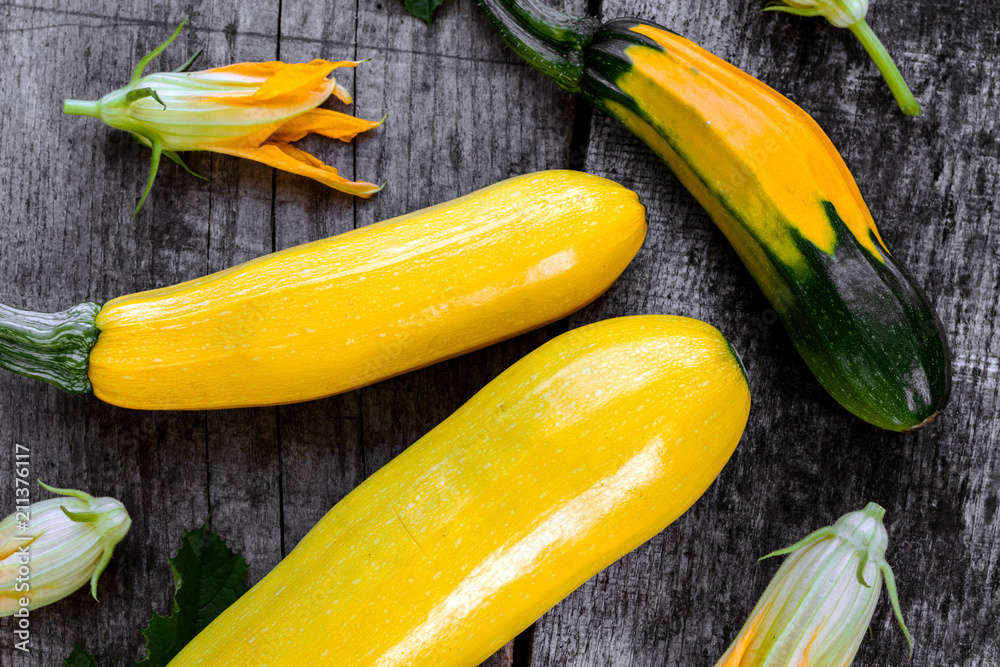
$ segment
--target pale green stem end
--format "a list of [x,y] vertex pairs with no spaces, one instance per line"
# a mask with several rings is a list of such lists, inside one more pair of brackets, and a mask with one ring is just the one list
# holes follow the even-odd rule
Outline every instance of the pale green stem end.
[[878,521],[881,522],[885,516],[886,512],[885,508],[873,502],[869,502],[866,506],[863,511],[871,516]]
[[921,108],[904,79],[901,73],[882,43],[864,19],[848,27],[858,39],[872,58],[888,84],[900,108],[906,115],[919,116],[923,113]]
[[84,116],[92,117],[96,118],[100,117],[100,109],[101,105],[100,101],[88,101],[68,99],[64,101],[64,114]]

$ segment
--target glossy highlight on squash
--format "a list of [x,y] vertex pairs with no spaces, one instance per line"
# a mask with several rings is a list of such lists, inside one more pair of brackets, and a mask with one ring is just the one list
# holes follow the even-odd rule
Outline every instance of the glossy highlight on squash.
[[746,73],[665,28],[635,18],[603,22],[561,16],[531,0],[477,0],[489,19],[513,49],[570,91],[583,93],[597,108],[620,121],[659,155],[723,231],[780,317],[796,349],[825,389],[849,411],[871,423],[889,430],[906,431],[929,423],[948,402],[951,384],[949,351],[940,323],[918,286],[886,247],[858,187],[838,151],[817,123],[793,102]]
[[549,171],[514,178],[444,204],[263,257],[228,270],[179,285],[118,298],[106,304],[97,316],[98,339],[90,355],[89,375],[96,396],[115,405],[139,409],[206,409],[281,404],[313,399],[340,393],[477,349],[555,321],[579,309],[605,291],[629,263],[642,244],[646,230],[644,209],[634,193],[608,180],[574,171]]
[[340,501],[272,572],[229,608],[180,652],[170,667],[338,666],[365,667],[473,667],[481,662],[591,576],[663,530],[697,500],[721,471],[740,439],[748,416],[750,396],[742,366],[724,337],[710,325],[684,317],[636,316],[603,321],[563,334],[523,358],[480,391],[470,401]]

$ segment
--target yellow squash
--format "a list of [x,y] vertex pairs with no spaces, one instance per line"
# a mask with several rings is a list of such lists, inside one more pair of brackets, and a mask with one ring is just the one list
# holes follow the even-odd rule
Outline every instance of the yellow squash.
[[576,171],[546,171],[510,179],[453,201],[316,242],[281,251],[216,274],[174,286],[118,298],[102,307],[87,303],[54,316],[0,307],[0,367],[49,382],[72,393],[90,393],[112,404],[137,409],[209,409],[293,403],[340,393],[480,348],[563,318],[601,295],[625,268],[642,245],[646,230],[645,211],[634,193],[611,181]]
[[170,663],[170,667],[336,666],[367,667],[452,667],[477,665],[595,573],[657,534],[686,510],[709,487],[731,455],[745,427],[751,400],[743,370],[732,348],[715,328],[693,319],[667,316],[637,316],[604,321],[565,333],[522,359],[483,389],[464,406],[338,503],[276,568],[204,630]]

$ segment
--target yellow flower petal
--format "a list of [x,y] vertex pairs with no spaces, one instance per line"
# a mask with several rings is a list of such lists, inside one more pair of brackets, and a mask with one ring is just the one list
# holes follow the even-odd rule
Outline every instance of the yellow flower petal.
[[336,98],[345,104],[349,105],[354,101],[350,93],[347,89],[340,85],[336,84],[334,89],[333,94]]
[[326,82],[326,77],[335,69],[342,66],[356,66],[353,61],[332,62],[323,60],[314,60],[307,64],[293,64],[278,72],[264,83],[253,96],[256,101],[270,101],[279,97],[304,93],[320,86]]
[[333,139],[339,139],[345,142],[349,142],[359,133],[376,128],[381,125],[382,121],[370,121],[332,110],[316,108],[301,115],[287,121],[282,125],[270,136],[269,141],[281,143],[289,143],[300,140],[307,135],[313,133],[320,134]]
[[759,612],[733,645],[728,655],[716,667],[740,667],[749,663],[744,663],[744,657],[752,658],[752,655],[747,656],[747,652],[754,643],[761,624],[767,616],[774,600],[769,600]]
[[271,101],[280,97],[296,95],[310,91],[327,81],[327,77],[336,66],[326,61],[314,61],[308,64],[292,64],[278,72],[267,80],[253,95],[253,99],[259,102]]
[[272,167],[311,178],[340,191],[367,198],[382,188],[377,185],[362,181],[351,181],[340,176],[336,168],[325,164],[311,155],[287,144],[266,142],[258,148],[242,147],[216,147],[211,150],[264,163]]
[[288,65],[279,61],[267,61],[263,62],[250,62],[236,63],[231,65],[209,69],[194,73],[200,75],[232,74],[238,76],[252,78],[266,79],[272,76]]
[[[264,75],[268,76],[254,93],[239,95],[225,95],[225,103],[236,105],[269,106],[280,103],[285,104],[291,101],[308,101],[313,106],[319,105],[333,92],[338,88],[336,82],[326,78],[337,67],[355,67],[358,63],[354,61],[336,61],[315,60],[306,64],[287,64],[278,62],[256,63],[245,63],[207,71],[213,74],[220,75],[260,78]],[[208,96],[218,98],[223,96],[217,94]]]
[[[233,74],[240,76],[252,78],[267,79],[294,65],[279,61],[266,61],[262,62],[246,62],[233,64],[192,73],[200,75],[213,74]],[[334,69],[342,67],[356,67],[361,61],[328,61],[317,59],[305,64],[299,64],[300,67],[318,66],[324,64],[331,65],[327,74]]]

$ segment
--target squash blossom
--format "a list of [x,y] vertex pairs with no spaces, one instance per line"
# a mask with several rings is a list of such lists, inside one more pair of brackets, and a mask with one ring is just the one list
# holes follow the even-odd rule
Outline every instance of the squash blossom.
[[922,115],[922,110],[885,47],[866,22],[869,0],[772,0],[764,11],[779,11],[802,16],[824,16],[836,27],[849,29],[859,40],[872,58],[888,84],[899,106],[906,115],[917,116]]
[[882,523],[885,509],[870,502],[863,510],[846,514],[834,525],[820,529],[793,545],[764,557],[790,554],[770,583],[736,639],[715,667],[818,667],[850,665],[858,650],[879,599],[884,578],[896,617],[912,649],[912,639],[903,621],[892,571],[884,559],[888,538]]
[[111,560],[113,550],[130,529],[131,521],[124,505],[110,497],[95,498],[81,491],[53,488],[39,482],[46,490],[69,497],[51,499],[31,504],[26,510],[7,517],[0,524],[0,616],[11,616],[25,608],[30,610],[61,600],[90,582],[91,593],[95,600],[98,578]]
[[349,105],[352,100],[349,92],[328,76],[336,68],[357,66],[359,62],[315,60],[302,65],[279,62],[241,63],[197,72],[186,72],[200,52],[176,71],[143,76],[144,68],[179,35],[183,21],[170,38],[138,63],[127,86],[107,94],[98,101],[65,100],[63,113],[96,117],[111,126],[131,133],[135,140],[153,150],[150,176],[135,212],[139,212],[152,186],[162,153],[194,176],[203,178],[189,169],[178,155],[181,151],[204,150],[242,157],[314,179],[336,189],[367,198],[381,188],[373,183],[344,179],[335,168],[290,144],[312,133],[349,142],[359,133],[379,126],[382,121],[368,121],[331,110],[316,108],[332,95]]

